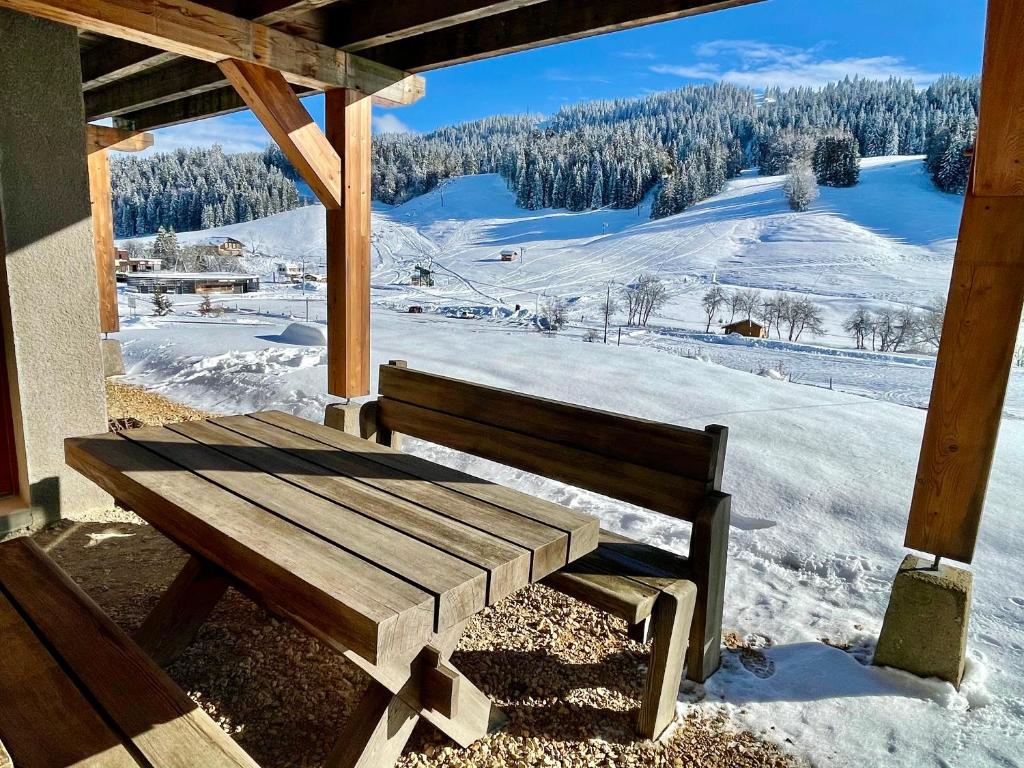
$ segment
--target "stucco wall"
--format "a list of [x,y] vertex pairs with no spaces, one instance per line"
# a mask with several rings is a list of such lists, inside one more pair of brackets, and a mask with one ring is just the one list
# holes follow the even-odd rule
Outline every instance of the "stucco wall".
[[75,29],[0,9],[0,186],[8,303],[3,310],[7,336],[14,344],[7,352],[14,364],[12,373],[15,431],[20,431],[19,450],[23,456],[22,494],[50,517],[110,505],[110,498],[64,464],[62,440],[67,436],[101,432],[107,427],[98,312],[98,293],[92,242],[87,168],[84,152],[84,115],[78,47]]

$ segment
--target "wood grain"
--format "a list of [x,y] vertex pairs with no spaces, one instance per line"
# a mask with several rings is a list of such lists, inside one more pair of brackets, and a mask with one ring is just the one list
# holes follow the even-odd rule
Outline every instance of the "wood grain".
[[[476,557],[480,552],[491,551],[498,562],[520,565],[518,561],[524,550],[531,562],[528,579],[536,581],[565,564],[567,557],[568,536],[563,530],[551,527],[498,506],[486,503],[373,461],[359,454],[358,450],[364,443],[355,443],[346,451],[331,450],[323,443],[251,417],[231,417],[215,420],[217,424],[297,454],[319,465],[337,481],[340,475],[384,492],[371,497],[408,515],[410,524],[421,519],[431,525],[424,533],[434,545],[442,548],[457,547],[461,556],[483,565]],[[319,483],[331,492],[336,488],[351,495],[351,488],[364,495],[366,490],[347,482]],[[294,481],[302,484],[308,483],[308,475]],[[492,603],[502,599],[492,594],[488,600]],[[498,586],[492,578],[491,593]],[[406,522],[403,530],[413,532]]]
[[434,597],[400,579],[279,518],[146,449],[116,435],[65,439],[66,462],[115,497],[139,511],[150,523],[185,549],[219,566],[248,587],[268,606],[333,642],[362,653],[371,662],[416,646],[430,636],[434,623]]
[[127,152],[134,152],[143,150],[152,146],[154,142],[153,134],[129,131],[107,126],[86,124],[86,152],[90,153],[106,149]]
[[99,303],[99,324],[101,333],[118,332],[119,326],[115,265],[116,252],[114,242],[111,183],[108,150],[103,149],[87,154],[93,241]]
[[204,765],[213,768],[257,768],[255,763],[117,627],[68,576],[59,570],[33,542],[17,546],[5,545],[0,560],[0,582],[9,599],[47,641],[52,651],[89,692],[96,703],[148,764],[176,768]]
[[342,397],[358,397],[369,393],[370,371],[370,285],[371,179],[370,166],[372,101],[361,92],[335,88],[325,93],[325,118],[327,138],[342,161],[343,205],[340,210],[327,209],[327,313],[328,393]]
[[[192,423],[174,428],[231,454],[280,479],[317,494],[329,503],[350,509],[367,518],[372,534],[365,556],[382,565],[397,558],[397,568],[427,589],[430,584],[419,580],[420,570],[435,561],[441,573],[437,578],[443,583],[457,576],[460,591],[471,590],[472,598],[460,618],[458,610],[444,610],[436,631],[442,631],[479,611],[485,604],[493,604],[530,583],[530,551],[485,532],[450,519],[361,482],[366,473],[349,458],[321,445],[246,417],[231,417],[214,421],[215,426]],[[406,551],[377,553],[383,547],[399,547],[406,537],[421,545]]]
[[1024,197],[979,197],[967,192],[946,311],[905,540],[906,547],[971,563],[980,524],[1024,298]]
[[204,422],[188,422],[176,427],[178,431],[162,428],[128,430],[123,433],[126,439],[155,451],[164,457],[296,526],[297,531],[308,531],[336,546],[341,554],[350,553],[434,596],[437,603],[437,621],[433,631],[442,631],[472,616],[485,606],[487,577],[484,570],[360,513],[360,499],[354,497],[344,506],[288,482],[275,474],[305,476],[310,468],[285,453]]
[[361,52],[369,58],[416,72],[443,67],[640,26],[749,4],[760,0],[611,0],[598,3],[587,0],[561,0],[527,7],[367,49]]
[[[18,612],[5,596],[0,579],[0,633],[4,648],[0,655],[0,736],[0,766],[22,765],[37,768],[62,768],[73,765],[85,768],[137,768],[137,764],[123,744],[121,738],[110,729]],[[8,552],[8,545],[1,545],[0,559]],[[14,758],[9,760],[3,759],[9,751]]]
[[711,457],[714,446],[713,436],[704,431],[675,426],[510,391],[398,366],[380,366],[378,391],[385,397],[497,427],[534,436],[569,447],[594,452],[613,459],[646,466],[703,481],[712,481]]
[[228,58],[240,59],[280,71],[290,82],[315,89],[354,88],[396,103],[411,103],[424,94],[422,79],[347,53],[186,0],[0,0],[0,6],[91,31],[132,41],[182,55],[215,63]]
[[336,209],[342,206],[341,175],[341,161],[337,152],[292,91],[280,73],[270,69],[230,58],[217,64],[221,70],[276,142],[285,155],[327,208]]
[[569,534],[569,562],[591,551],[597,546],[599,526],[596,517],[513,490],[408,454],[399,453],[387,447],[365,440],[277,411],[268,411],[252,414],[253,418],[311,437],[324,444],[355,452],[362,457],[427,481],[439,486],[505,509]]
[[979,196],[1024,196],[1024,69],[1021,65],[1021,46],[1024,41],[1024,3],[1019,0],[988,0],[988,6],[978,130],[974,158],[973,192]]

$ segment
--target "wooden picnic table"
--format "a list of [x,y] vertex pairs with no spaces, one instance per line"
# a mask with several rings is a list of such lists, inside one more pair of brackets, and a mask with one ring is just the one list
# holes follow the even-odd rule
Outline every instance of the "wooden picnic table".
[[349,720],[331,762],[337,766],[390,765],[396,760],[420,715],[465,747],[500,723],[500,712],[448,660],[468,622],[475,614],[597,548],[599,522],[593,517],[303,419],[274,411],[66,439],[66,461],[187,551],[191,558],[139,630],[136,639],[159,663],[168,664],[189,644],[228,586],[233,586],[338,650],[372,677],[370,688]]

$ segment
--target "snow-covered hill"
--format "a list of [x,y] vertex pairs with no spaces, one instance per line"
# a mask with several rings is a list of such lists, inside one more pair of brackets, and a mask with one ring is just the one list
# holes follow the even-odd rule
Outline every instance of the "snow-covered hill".
[[[720,712],[820,765],[1016,765],[1024,751],[1023,584],[1017,572],[1024,531],[1018,509],[1024,490],[1024,369],[1014,369],[977,555],[969,659],[962,689],[868,665],[898,562],[933,369],[933,357],[856,351],[838,329],[852,307],[897,302],[923,305],[947,288],[962,199],[934,191],[917,157],[866,159],[858,187],[825,190],[811,211],[793,214],[782,199],[782,178],[744,175],[720,194],[675,217],[649,222],[646,211],[523,211],[497,176],[465,177],[401,206],[374,208],[372,364],[405,357],[413,366],[522,391],[689,426],[722,423],[731,428],[724,486],[734,497],[724,625],[760,653],[726,651],[723,669],[705,685],[685,688],[681,706]],[[175,316],[130,318],[125,304],[120,334],[131,379],[198,407],[225,413],[280,408],[315,420],[328,402],[324,346],[295,340],[286,330],[293,318],[324,319],[326,307],[322,288],[266,284],[261,292],[216,302],[236,311],[215,319],[190,316],[200,298],[175,295]],[[726,285],[808,293],[825,306],[831,334],[801,344],[706,334],[698,300],[713,278]],[[410,439],[409,450],[598,515],[606,527],[685,553],[686,524]],[[249,267],[270,271],[274,259],[322,263],[325,213],[317,206],[212,231],[236,237],[265,254]],[[597,328],[596,306],[605,295],[643,272],[660,276],[674,297],[646,330],[626,329],[620,345],[582,344],[584,328]],[[530,313],[552,295],[571,302],[573,327],[553,338],[533,331]],[[415,266],[435,269],[434,288],[409,284]],[[524,259],[503,263],[498,256],[505,247],[524,251]],[[411,304],[424,306],[424,314],[408,314]],[[181,234],[183,242],[212,233]]]

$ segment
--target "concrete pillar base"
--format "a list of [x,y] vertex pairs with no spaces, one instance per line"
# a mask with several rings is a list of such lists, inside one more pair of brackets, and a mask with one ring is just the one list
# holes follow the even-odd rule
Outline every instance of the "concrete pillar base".
[[124,374],[125,370],[121,344],[120,340],[112,339],[102,339],[101,344],[104,377],[107,378]]
[[909,554],[901,565],[895,580],[873,661],[875,665],[899,668],[922,677],[938,677],[959,687],[964,671],[968,623],[972,590],[972,574],[965,570],[941,564],[935,570],[931,561]]

